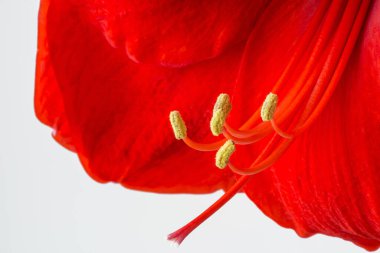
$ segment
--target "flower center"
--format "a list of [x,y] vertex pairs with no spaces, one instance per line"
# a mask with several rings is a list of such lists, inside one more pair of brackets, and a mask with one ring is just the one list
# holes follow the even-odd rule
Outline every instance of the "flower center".
[[[177,110],[170,113],[170,120],[176,138],[183,140],[185,144],[194,149],[201,151],[216,151],[216,166],[222,169],[227,167],[236,174],[241,176],[237,181],[223,196],[196,218],[180,229],[169,235],[168,239],[175,241],[180,244],[192,231],[233,197],[248,181],[254,175],[273,165],[284,153],[296,137],[310,127],[323,110],[330,99],[341,77],[358,37],[366,16],[371,0],[356,0],[348,1],[339,0],[335,1],[322,1],[310,22],[306,31],[297,44],[297,49],[263,103],[239,129],[234,129],[226,121],[232,107],[229,96],[225,94],[221,94],[216,101],[210,123],[211,133],[216,136],[223,134],[224,139],[211,143],[199,143],[187,136],[185,123]],[[246,168],[237,168],[229,160],[235,149],[235,145],[251,145],[271,135],[271,139],[255,160]],[[289,82],[293,84],[287,95],[279,100],[276,94],[284,84]]]

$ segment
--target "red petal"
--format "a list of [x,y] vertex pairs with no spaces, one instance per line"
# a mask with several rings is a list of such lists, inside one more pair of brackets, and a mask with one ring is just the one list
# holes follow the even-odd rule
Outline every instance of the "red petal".
[[158,1],[128,1],[113,0],[109,1],[87,1],[86,10],[94,22],[98,23],[108,41],[115,47],[125,47],[129,58],[135,62],[154,63],[173,66],[182,66],[214,57],[246,40],[259,12],[264,6],[264,0],[256,1],[238,1],[234,0],[218,1],[195,1],[191,0],[177,1],[170,0]]
[[36,76],[35,99],[34,97],[35,105],[35,112],[40,121],[47,125],[51,126],[55,129],[53,135],[62,145],[69,149],[74,151],[75,149],[71,139],[69,127],[67,123],[64,106],[57,82],[55,76],[54,70],[51,64],[46,31],[47,22],[46,18],[50,2],[48,1],[41,1],[39,13],[38,34],[38,50],[36,64]]
[[321,233],[349,240],[369,250],[376,250],[380,245],[380,163],[379,159],[380,149],[379,141],[380,137],[380,47],[379,43],[380,37],[380,3],[378,0],[374,5],[361,40],[351,58],[350,63],[340,84],[328,106],[312,128],[301,136],[297,138],[283,158],[270,169],[254,177],[246,187],[247,194],[267,215],[283,226],[295,229],[300,236],[309,236],[315,233]]
[[[255,17],[262,5],[244,5],[229,19],[224,18],[232,3],[209,5],[205,8],[192,2],[173,3],[179,13],[145,3],[138,6],[117,1],[98,4],[74,4],[54,0],[46,13],[42,7],[41,17],[40,30],[36,96],[36,112],[43,122],[58,129],[57,140],[66,145],[74,145],[88,173],[97,180],[120,182],[131,188],[160,192],[208,192],[221,188],[227,189],[234,181],[229,172],[214,169],[212,155],[192,151],[179,142],[174,142],[167,117],[170,110],[179,109],[188,123],[190,135],[197,139],[207,138],[208,124],[213,101],[220,92],[234,93],[234,111],[230,119],[232,123],[240,122],[259,106],[293,53],[294,40],[303,34],[315,8],[315,2],[282,2],[268,5],[260,16],[261,24]],[[380,9],[377,1],[362,44],[357,49],[345,76],[328,107],[311,129],[298,138],[287,153],[273,168],[254,177],[246,191],[250,198],[269,216],[285,227],[293,228],[304,237],[318,232],[347,239],[371,250],[379,246],[379,179],[377,154],[379,154],[379,69],[379,18],[373,15]],[[242,49],[240,43],[249,36],[246,58],[238,72]],[[244,162],[251,158],[243,153],[237,156]],[[195,13],[201,17],[200,22],[192,22]],[[188,66],[175,69],[161,66]],[[146,17],[146,13],[152,13],[152,19]],[[209,30],[205,36],[197,33]],[[214,15],[224,17],[216,21]],[[178,17],[179,22],[174,22],[172,17]],[[187,24],[181,30],[178,24]],[[237,87],[233,86],[237,75]]]
[[[36,87],[36,111],[40,119],[48,118],[43,122],[54,127],[57,121],[68,127],[72,143],[88,173],[96,180],[101,182],[114,181],[131,188],[160,192],[208,192],[227,187],[235,181],[230,172],[217,170],[213,165],[213,155],[191,151],[182,143],[175,140],[168,120],[169,110],[180,109],[191,130],[189,134],[198,140],[208,135],[207,126],[214,100],[220,92],[230,92],[240,54],[234,49],[219,56],[217,61],[208,61],[195,66],[179,69],[172,69],[134,63],[127,58],[124,50],[111,48],[95,24],[88,22],[88,16],[83,14],[83,10],[64,1],[52,1],[48,8],[46,19],[46,30],[40,25],[40,34],[46,34],[46,40],[40,39],[39,61],[48,57],[49,61],[44,61],[45,68],[40,61]],[[61,136],[62,131],[58,131],[57,140],[67,140],[66,136]],[[190,114],[194,111],[200,112],[199,115]],[[40,78],[51,75],[55,78]],[[47,96],[49,103],[43,103]],[[45,45],[40,43],[47,41]]]

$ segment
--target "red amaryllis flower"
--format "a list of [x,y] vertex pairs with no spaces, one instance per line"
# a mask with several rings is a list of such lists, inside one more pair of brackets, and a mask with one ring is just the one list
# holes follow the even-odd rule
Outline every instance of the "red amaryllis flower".
[[[117,182],[128,188],[163,193],[208,193],[223,188],[227,193],[200,216],[168,237],[180,242],[197,226],[239,191],[244,191],[263,212],[282,226],[293,229],[302,237],[320,233],[349,240],[369,250],[377,249],[380,244],[380,102],[380,2],[367,0],[333,1],[140,1],[42,0],[40,9],[35,105],[38,118],[54,129],[54,138],[64,146],[77,153],[88,174],[98,182]],[[170,118],[179,142],[174,139],[168,116],[172,110],[179,110],[186,124],[178,112],[172,112]],[[224,137],[213,137],[209,130],[210,118],[213,133]],[[213,104],[220,93],[224,93],[219,99],[213,111]],[[221,170],[215,167],[215,152],[219,148],[216,161]],[[198,152],[192,149],[214,152]]]

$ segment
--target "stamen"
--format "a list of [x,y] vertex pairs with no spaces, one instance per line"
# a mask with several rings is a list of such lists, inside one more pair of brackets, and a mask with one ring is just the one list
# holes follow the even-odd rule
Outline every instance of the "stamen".
[[270,93],[269,93],[263,103],[261,111],[261,117],[263,121],[268,121],[272,120],[273,116],[275,112],[278,100],[278,96],[276,94]]
[[221,169],[224,169],[227,165],[231,156],[235,150],[235,146],[233,142],[231,140],[227,140],[221,148],[220,146],[220,148],[216,154],[215,161],[216,166]]
[[182,118],[179,112],[180,111],[171,111],[169,117],[171,125],[173,129],[174,134],[176,139],[181,140],[187,137],[187,129],[185,123]]
[[215,142],[207,143],[201,143],[193,140],[187,136],[187,130],[186,125],[179,112],[180,111],[171,111],[169,117],[172,128],[176,139],[181,140],[188,146],[193,149],[200,151],[215,151],[217,150],[224,144],[225,140],[220,140]]
[[220,135],[223,131],[223,127],[227,117],[230,112],[232,108],[228,94],[221,93],[218,97],[216,102],[214,106],[212,120],[211,118],[210,124],[210,128],[213,135],[216,136]]
[[[318,13],[318,20],[310,27],[314,27],[302,42],[302,48],[292,60],[272,90],[275,93],[283,86],[292,85],[291,89],[278,108],[275,120],[274,115],[278,101],[277,94],[269,93],[261,108],[261,117],[263,122],[259,122],[260,110],[256,110],[254,114],[236,131],[225,122],[227,116],[231,109],[229,98],[226,94],[220,94],[228,97],[220,99],[228,99],[227,108],[223,107],[218,99],[215,105],[213,118],[210,123],[211,130],[215,136],[223,133],[228,140],[221,146],[216,155],[216,166],[223,169],[228,165],[233,173],[240,175],[238,180],[221,198],[188,224],[168,236],[168,239],[181,243],[186,237],[191,232],[220,208],[247,183],[252,176],[273,165],[287,150],[295,137],[310,126],[322,111],[330,99],[341,77],[359,35],[371,2],[370,0],[347,1],[341,0],[333,1],[331,6],[327,7],[330,2],[326,0]],[[229,158],[235,150],[235,145],[245,145],[258,141],[274,130],[275,134],[255,161],[247,168],[238,168],[229,162]],[[218,142],[204,145],[190,143],[205,150],[210,150],[217,147]],[[282,130],[277,124],[287,129],[292,129],[291,134]],[[320,27],[317,26],[323,16],[324,21]],[[219,140],[219,146],[226,140]],[[324,16],[323,14],[328,7],[328,13]],[[184,143],[191,142],[186,137]],[[329,39],[334,36],[333,41]],[[317,36],[313,36],[314,31]],[[254,123],[259,123],[256,127]]]
[[268,122],[262,122],[255,127],[249,130],[241,130],[235,129],[226,122],[224,125],[224,129],[223,134],[227,139],[231,139],[232,140],[236,143],[240,141],[247,144],[256,142],[261,139],[268,135],[268,134],[272,132],[272,130],[269,126]]

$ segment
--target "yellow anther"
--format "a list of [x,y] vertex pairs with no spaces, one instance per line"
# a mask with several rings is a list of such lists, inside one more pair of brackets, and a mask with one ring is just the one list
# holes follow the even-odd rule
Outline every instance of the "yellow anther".
[[179,112],[180,111],[171,111],[169,117],[171,125],[173,129],[174,134],[176,139],[180,140],[186,138],[187,136],[187,129],[185,123],[182,118]]
[[218,97],[216,102],[214,106],[212,119],[211,119],[210,123],[210,127],[211,131],[214,136],[217,136],[223,132],[223,127],[227,117],[230,112],[232,108],[230,101],[229,95],[227,94],[223,94],[223,93],[218,96]]
[[232,140],[227,140],[219,149],[216,154],[215,161],[216,166],[221,169],[224,169],[227,165],[231,156],[235,150],[235,146]]
[[276,94],[270,93],[269,93],[263,103],[261,110],[261,117],[263,121],[268,121],[272,120],[273,117],[275,112],[278,101],[278,97]]

